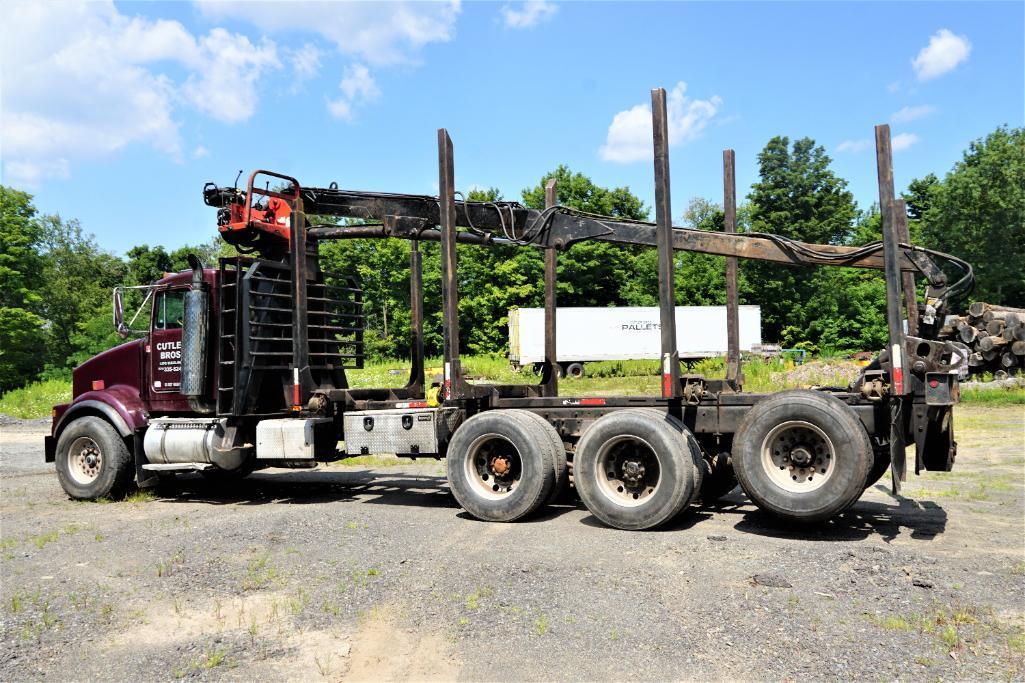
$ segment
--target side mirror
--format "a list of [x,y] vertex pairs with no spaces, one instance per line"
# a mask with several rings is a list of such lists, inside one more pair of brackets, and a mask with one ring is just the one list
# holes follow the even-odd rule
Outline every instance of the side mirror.
[[[142,285],[140,286],[118,286],[113,289],[112,301],[113,317],[113,324],[119,336],[126,338],[133,334],[140,334],[145,335],[149,329],[133,329],[132,326],[146,307],[154,291],[155,285]],[[145,297],[133,316],[130,320],[125,321],[124,314],[123,293],[125,289],[140,290],[145,290]]]
[[113,321],[114,327],[120,337],[125,338],[129,335],[129,330],[124,321],[123,305],[121,289],[117,286],[113,291],[113,300],[112,304],[113,312]]

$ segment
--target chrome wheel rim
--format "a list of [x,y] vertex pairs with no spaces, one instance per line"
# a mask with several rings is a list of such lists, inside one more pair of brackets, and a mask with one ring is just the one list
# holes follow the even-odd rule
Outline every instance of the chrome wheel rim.
[[506,438],[497,434],[489,433],[480,436],[473,441],[468,449],[463,463],[465,477],[474,493],[483,498],[491,500],[497,500],[507,497],[517,490],[522,476],[522,460],[515,446]]
[[91,437],[79,437],[71,445],[68,456],[68,466],[69,474],[73,481],[80,485],[89,485],[97,479],[102,467],[102,453],[96,442]]
[[761,452],[761,462],[763,469],[771,481],[783,490],[793,493],[807,493],[818,489],[831,479],[836,469],[836,455],[832,442],[819,427],[804,421],[788,421],[778,425],[768,433],[762,443]]
[[636,507],[645,504],[657,491],[661,483],[661,466],[656,452],[646,440],[633,436],[619,436],[608,441],[602,446],[595,460],[595,475],[600,492],[608,499],[623,507]]

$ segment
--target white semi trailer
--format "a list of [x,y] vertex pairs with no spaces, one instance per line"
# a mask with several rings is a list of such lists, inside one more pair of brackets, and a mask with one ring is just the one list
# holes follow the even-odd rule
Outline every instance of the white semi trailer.
[[[660,358],[660,320],[658,307],[569,307],[557,309],[556,332],[557,360],[561,371],[568,376],[584,375],[584,363],[592,361]],[[676,308],[677,344],[681,361],[726,355],[727,350],[726,306],[682,306]],[[510,360],[515,367],[542,363],[544,359],[544,308],[514,308],[509,310]],[[739,308],[739,333],[741,350],[748,351],[761,344],[760,306],[742,304]]]

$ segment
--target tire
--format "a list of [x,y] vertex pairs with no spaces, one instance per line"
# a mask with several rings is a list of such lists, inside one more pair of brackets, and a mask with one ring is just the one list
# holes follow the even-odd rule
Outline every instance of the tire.
[[829,519],[854,503],[863,492],[873,461],[873,453],[867,433],[854,411],[834,396],[810,390],[792,390],[773,395],[755,405],[740,423],[733,442],[733,463],[740,484],[748,496],[761,508],[789,521],[814,522]]
[[729,453],[720,453],[710,460],[703,460],[705,469],[699,496],[702,503],[706,505],[712,505],[731,492],[737,487],[738,482]]
[[522,410],[486,411],[469,418],[458,428],[449,444],[446,459],[449,485],[454,496],[464,510],[477,519],[496,522],[511,522],[525,517],[549,500],[556,483],[552,441],[540,427],[537,421]]
[[571,378],[580,378],[585,375],[583,363],[568,363],[565,368],[565,376]]
[[574,458],[574,482],[580,497],[593,515],[607,525],[624,530],[638,530],[656,527],[672,519],[691,501],[700,485],[697,461],[701,455],[695,439],[679,421],[655,409],[631,409],[613,412],[599,419],[585,431],[577,446]]
[[528,411],[523,411],[524,415],[530,418],[539,425],[538,429],[544,433],[551,443],[551,458],[555,477],[555,481],[552,492],[545,502],[550,503],[557,499],[564,489],[568,480],[568,469],[567,454],[564,442],[555,427],[539,414]]
[[73,420],[62,432],[57,445],[55,460],[57,475],[62,488],[71,498],[81,500],[92,500],[100,498],[121,498],[131,488],[135,474],[133,457],[123,439],[108,422],[96,416],[85,416]]
[[692,468],[692,473],[694,485],[694,489],[685,507],[699,498],[705,475],[708,469],[704,459],[703,452],[697,440],[681,421],[662,410],[651,408],[633,408],[628,411],[650,414],[657,421],[666,421],[675,429],[683,433],[687,442],[687,450],[684,455],[685,458],[689,457]]
[[876,450],[873,455],[873,462],[866,480],[864,488],[866,490],[881,480],[890,470],[891,462],[891,458],[888,450]]

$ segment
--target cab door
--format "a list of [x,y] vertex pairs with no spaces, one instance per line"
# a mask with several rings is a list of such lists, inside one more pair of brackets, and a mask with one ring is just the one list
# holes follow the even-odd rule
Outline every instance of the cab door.
[[184,311],[184,295],[188,288],[158,290],[154,299],[148,363],[149,377],[149,390],[152,398],[158,401],[183,401],[180,391],[181,381],[181,348]]

